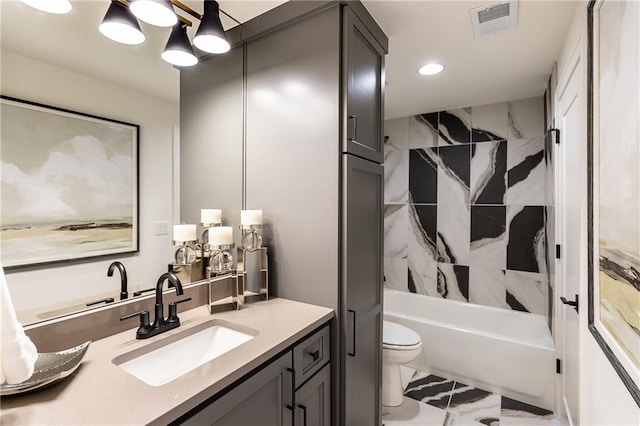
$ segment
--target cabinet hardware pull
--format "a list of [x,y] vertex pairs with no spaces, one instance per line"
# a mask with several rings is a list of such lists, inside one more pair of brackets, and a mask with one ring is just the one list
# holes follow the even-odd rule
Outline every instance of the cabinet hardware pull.
[[310,353],[311,356],[314,362],[318,360],[320,357],[320,355],[319,350],[315,350],[315,351]]
[[353,123],[352,132],[351,131],[352,136],[349,137],[349,140],[352,141],[356,141],[357,139],[357,115],[352,115],[347,118]]
[[348,310],[348,314],[351,315],[350,323],[351,331],[351,351],[347,350],[347,355],[354,357],[356,356],[356,312],[353,310]]
[[307,426],[307,408],[305,405],[301,404],[297,404],[297,407],[301,408],[303,411],[303,426]]

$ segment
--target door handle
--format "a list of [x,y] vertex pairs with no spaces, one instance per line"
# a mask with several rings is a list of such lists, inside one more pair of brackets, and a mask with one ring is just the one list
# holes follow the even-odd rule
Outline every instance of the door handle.
[[351,331],[350,347],[347,348],[347,355],[354,357],[356,356],[356,312],[353,310],[348,310],[347,312],[349,323],[349,327]]
[[579,305],[578,296],[576,293],[575,298],[575,300],[573,301],[568,300],[564,297],[561,296],[560,299],[563,304],[568,305],[573,307],[578,314],[579,310]]
[[348,139],[351,141],[356,141],[357,139],[357,115],[352,115],[347,118],[352,121],[351,122],[352,124],[353,122],[351,135]]

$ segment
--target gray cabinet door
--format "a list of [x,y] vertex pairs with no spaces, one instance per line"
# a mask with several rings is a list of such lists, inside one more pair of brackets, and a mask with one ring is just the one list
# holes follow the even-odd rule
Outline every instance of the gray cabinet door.
[[345,425],[378,425],[382,422],[380,414],[382,329],[382,293],[383,267],[382,263],[383,243],[383,191],[384,173],[381,165],[350,155],[343,155],[343,202],[341,264],[341,280],[343,288],[343,327],[346,340],[344,347],[346,357],[342,375],[345,386]]
[[384,50],[371,34],[365,26],[349,7],[345,6],[343,12],[342,58],[345,69],[343,69],[343,94],[346,98],[346,113],[344,117],[343,146],[343,152],[353,154],[379,163],[383,163],[383,149],[382,124],[384,119],[383,114],[383,87]]
[[246,426],[279,426],[292,424],[293,385],[292,358],[291,352],[288,352],[226,394],[219,398],[185,421],[184,425]]
[[295,419],[294,424],[297,426],[331,426],[331,375],[330,364],[327,364],[308,381],[296,391],[295,399],[296,403]]

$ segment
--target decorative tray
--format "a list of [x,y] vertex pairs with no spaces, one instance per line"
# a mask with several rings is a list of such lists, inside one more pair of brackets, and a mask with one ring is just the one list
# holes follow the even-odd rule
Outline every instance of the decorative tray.
[[34,372],[30,378],[23,382],[16,384],[10,384],[4,383],[0,384],[0,396],[12,395],[31,391],[59,381],[73,373],[79,366],[81,361],[85,354],[91,341],[88,341],[77,346],[59,352],[39,353],[34,368]]

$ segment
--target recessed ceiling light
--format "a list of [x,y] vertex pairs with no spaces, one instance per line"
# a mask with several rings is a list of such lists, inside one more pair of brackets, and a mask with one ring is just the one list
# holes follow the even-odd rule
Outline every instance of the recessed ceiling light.
[[422,75],[432,75],[437,74],[443,71],[445,67],[441,64],[437,63],[431,63],[423,66],[419,68],[418,73]]

